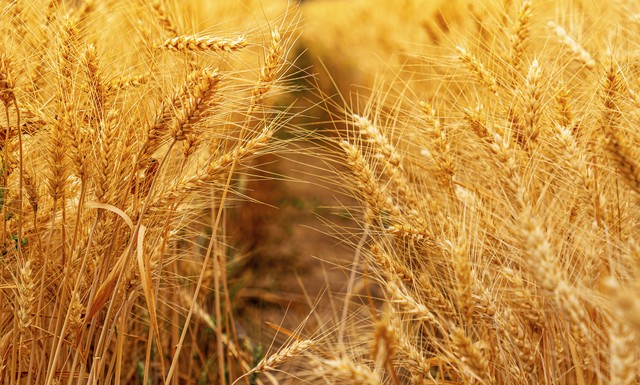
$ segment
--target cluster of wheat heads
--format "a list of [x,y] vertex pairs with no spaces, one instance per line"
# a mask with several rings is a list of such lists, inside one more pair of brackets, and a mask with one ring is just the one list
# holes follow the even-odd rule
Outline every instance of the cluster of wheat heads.
[[337,307],[336,315],[343,323],[337,327],[336,339],[325,344],[326,334],[309,350],[308,334],[294,335],[292,344],[261,363],[255,370],[274,370],[280,364],[296,358],[306,366],[301,375],[313,382],[372,384],[637,384],[640,303],[640,250],[638,246],[640,211],[639,107],[637,93],[639,85],[637,4],[594,2],[540,2],[525,0],[492,5],[471,36],[451,34],[447,41],[424,56],[423,75],[392,89],[374,92],[367,107],[354,106],[335,118],[343,128],[334,142],[336,162],[350,166],[340,184],[362,204],[351,212],[361,222],[361,232],[351,233],[357,249],[354,265],[347,296],[364,301]]
[[194,34],[187,9],[178,3],[158,1],[50,1],[4,1],[0,15],[0,133],[2,234],[0,264],[0,384],[39,384],[180,383],[192,379],[224,383],[251,368],[252,356],[237,339],[224,271],[229,252],[225,234],[225,209],[238,198],[238,174],[251,175],[251,158],[277,148],[271,137],[288,121],[286,110],[272,108],[268,98],[281,91],[296,22],[295,11],[287,12],[272,24],[259,27]]

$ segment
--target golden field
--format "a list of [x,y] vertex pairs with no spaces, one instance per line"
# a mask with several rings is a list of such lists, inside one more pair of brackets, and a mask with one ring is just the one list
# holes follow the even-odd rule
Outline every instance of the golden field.
[[637,384],[640,323],[640,152],[640,96],[640,5],[632,1],[533,0],[475,1],[382,0],[228,1],[13,0],[0,3],[0,124],[3,236],[0,270],[0,384],[287,384],[291,383],[416,384]]

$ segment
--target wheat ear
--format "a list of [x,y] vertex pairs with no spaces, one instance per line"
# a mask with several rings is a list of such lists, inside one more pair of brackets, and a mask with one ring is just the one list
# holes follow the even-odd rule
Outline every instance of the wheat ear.
[[341,378],[354,384],[371,385],[382,385],[382,381],[377,374],[373,372],[370,368],[364,365],[360,365],[356,363],[351,359],[346,357],[335,359],[326,359],[321,361],[322,368],[320,369],[321,373],[334,377]]
[[[634,351],[636,339],[632,330],[622,319],[615,318],[609,327],[610,353],[610,385],[629,385],[633,384],[636,377],[636,369]],[[616,317],[621,315],[615,314]]]
[[528,256],[528,264],[536,280],[545,293],[553,299],[571,323],[586,333],[588,321],[588,316],[572,285],[563,276],[560,269],[553,259],[552,248],[547,236],[529,206],[524,206],[520,219],[523,243]]
[[455,327],[451,334],[452,341],[456,352],[463,365],[470,370],[473,375],[485,383],[491,382],[489,370],[489,362],[478,348],[474,345],[461,328]]
[[575,58],[583,64],[589,69],[595,68],[596,62],[592,57],[576,40],[571,37],[563,27],[558,24],[554,22],[550,21],[547,26],[555,33],[560,44],[566,48],[573,53]]
[[374,219],[383,212],[390,213],[397,218],[399,212],[393,201],[380,187],[367,161],[358,147],[348,141],[344,140],[340,144],[347,156],[347,162],[356,177],[360,194],[366,204],[366,209],[365,218],[369,221]]
[[9,58],[8,58],[3,51],[0,55],[0,101],[7,107],[13,100],[15,96],[14,93],[14,88],[13,81],[11,75],[11,62]]
[[390,298],[390,302],[397,306],[402,311],[414,319],[424,321],[428,324],[440,327],[440,323],[436,316],[425,305],[421,303],[408,293],[402,284],[397,283],[393,281],[391,281],[386,284],[387,293],[388,291]]
[[225,52],[231,52],[239,50],[247,46],[247,39],[243,36],[239,36],[233,39],[216,37],[202,36],[201,37],[185,35],[167,39],[160,47],[172,51],[180,51],[184,52],[189,51],[202,51]]
[[85,70],[87,77],[90,99],[93,105],[92,118],[95,121],[99,122],[104,116],[106,93],[103,80],[100,75],[99,71],[100,69],[96,49],[94,44],[89,44],[85,50],[84,55],[84,60]]
[[514,71],[518,71],[523,57],[526,50],[526,44],[529,36],[532,12],[531,9],[531,0],[525,0],[523,2],[518,15],[518,19],[512,35],[510,39],[511,47],[510,63]]
[[31,261],[29,259],[23,263],[18,272],[17,308],[18,328],[20,333],[24,333],[31,324],[33,316],[32,310],[35,303],[36,291],[35,278],[31,266]]
[[219,181],[224,174],[230,171],[232,164],[245,160],[254,155],[264,148],[273,135],[273,127],[265,127],[260,134],[235,148],[231,151],[219,157],[211,162],[204,168],[200,170],[194,175],[187,178],[183,178],[171,184],[165,192],[153,202],[152,206],[158,207],[169,202],[174,202],[178,199],[202,187],[207,184]]
[[271,32],[271,40],[269,48],[257,82],[252,92],[251,106],[254,106],[262,101],[273,85],[284,61],[284,55],[283,51],[284,47],[281,34],[278,28],[274,28]]
[[525,80],[524,103],[524,115],[526,128],[528,130],[525,143],[535,143],[540,131],[538,124],[541,118],[542,106],[542,101],[541,74],[541,69],[537,60],[533,60]]
[[468,253],[469,255],[469,250],[467,241],[462,236],[453,247],[452,254],[456,279],[457,296],[459,311],[467,324],[470,325],[474,311],[473,290],[473,278]]
[[476,56],[470,53],[462,46],[457,46],[456,49],[458,53],[458,58],[462,64],[463,64],[475,75],[479,82],[488,88],[493,94],[498,95],[498,84],[496,78],[484,65]]
[[151,5],[154,12],[155,17],[165,31],[174,36],[178,34],[178,32],[174,22],[170,18],[161,0],[152,0]]
[[262,372],[276,370],[281,365],[295,357],[307,353],[310,349],[316,345],[316,342],[312,340],[303,339],[297,340],[287,346],[276,353],[264,358],[252,369],[246,375]]
[[105,87],[107,93],[111,94],[121,90],[127,90],[133,88],[139,87],[149,82],[150,74],[141,74],[137,75],[133,74],[129,74],[131,75],[121,76],[116,78],[108,82]]

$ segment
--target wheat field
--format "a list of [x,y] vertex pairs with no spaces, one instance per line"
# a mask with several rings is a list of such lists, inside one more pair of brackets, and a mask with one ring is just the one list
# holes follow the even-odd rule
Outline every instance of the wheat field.
[[640,135],[636,127],[640,122],[640,4],[634,1],[576,0],[396,0],[218,1],[138,0],[6,0],[0,5],[0,142],[3,230],[0,263],[0,384],[297,384],[639,384],[640,288]]

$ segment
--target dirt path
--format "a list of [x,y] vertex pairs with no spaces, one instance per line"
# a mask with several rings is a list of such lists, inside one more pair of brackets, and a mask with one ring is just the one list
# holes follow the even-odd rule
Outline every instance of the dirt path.
[[[315,302],[319,301],[319,309],[327,308],[329,304],[329,293],[343,293],[348,278],[344,268],[352,259],[353,249],[337,238],[328,233],[332,231],[326,221],[342,226],[353,225],[345,216],[345,211],[341,204],[354,204],[350,198],[338,195],[335,187],[325,182],[325,178],[334,177],[336,173],[321,169],[322,161],[311,155],[308,143],[301,150],[281,158],[265,157],[259,160],[266,163],[265,171],[285,175],[287,180],[270,179],[248,183],[247,196],[261,203],[244,203],[237,209],[238,221],[243,227],[234,230],[239,243],[250,255],[240,277],[242,285],[236,295],[238,320],[253,341],[269,342],[274,334],[264,328],[268,322],[294,330],[303,323]],[[308,320],[307,330],[315,330],[315,320]]]

